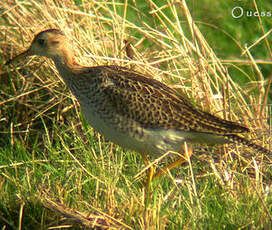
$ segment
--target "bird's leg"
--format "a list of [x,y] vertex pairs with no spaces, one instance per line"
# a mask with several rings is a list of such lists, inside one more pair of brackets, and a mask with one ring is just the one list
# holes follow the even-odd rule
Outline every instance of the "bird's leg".
[[186,162],[188,162],[189,159],[187,159],[188,156],[190,158],[192,155],[192,148],[190,148],[185,142],[182,148],[182,149],[185,154],[185,156],[182,156],[177,160],[173,162],[166,166],[154,175],[153,178],[158,178],[164,175],[169,169],[170,172],[170,170],[179,166]]
[[[149,188],[152,180],[154,176],[154,168],[152,165],[148,170],[147,175],[147,179],[146,184],[145,184],[147,189]],[[145,166],[147,166],[151,163],[150,162],[146,155],[142,154],[142,156]]]

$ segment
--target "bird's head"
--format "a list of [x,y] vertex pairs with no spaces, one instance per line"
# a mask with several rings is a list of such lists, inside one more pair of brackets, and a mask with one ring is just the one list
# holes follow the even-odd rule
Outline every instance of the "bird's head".
[[30,47],[25,51],[7,62],[6,65],[7,65],[16,60],[19,59],[29,56],[36,55],[43,56],[54,59],[56,57],[61,56],[64,51],[68,49],[66,38],[63,32],[57,29],[50,29],[41,32],[36,35],[32,42]]

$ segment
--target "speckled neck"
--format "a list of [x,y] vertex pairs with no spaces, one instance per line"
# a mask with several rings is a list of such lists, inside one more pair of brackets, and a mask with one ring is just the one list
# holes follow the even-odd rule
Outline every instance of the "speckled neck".
[[73,52],[67,50],[63,50],[61,54],[57,56],[52,57],[53,60],[57,69],[64,80],[68,86],[70,86],[72,79],[76,73],[78,73],[83,67],[74,61],[74,56]]

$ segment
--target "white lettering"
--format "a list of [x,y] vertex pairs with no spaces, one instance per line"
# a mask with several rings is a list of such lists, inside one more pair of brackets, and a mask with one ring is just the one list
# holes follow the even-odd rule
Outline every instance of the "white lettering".
[[252,15],[252,11],[246,11],[246,15],[247,17],[251,17]]
[[254,14],[255,17],[259,16],[259,12],[255,11]]
[[235,18],[239,18],[243,16],[243,9],[244,8],[237,6],[233,8],[232,11],[232,17]]

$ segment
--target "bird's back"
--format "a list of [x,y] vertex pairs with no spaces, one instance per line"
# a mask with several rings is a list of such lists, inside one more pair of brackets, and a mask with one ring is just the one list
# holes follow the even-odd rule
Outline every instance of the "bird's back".
[[97,105],[101,110],[101,114],[105,110],[109,110],[125,119],[130,119],[138,123],[143,127],[148,128],[173,129],[191,132],[201,132],[219,134],[230,134],[247,132],[248,129],[234,122],[228,121],[212,115],[208,113],[195,108],[191,103],[181,96],[174,90],[159,81],[146,77],[132,70],[123,67],[115,66],[100,66],[83,69],[81,74],[79,74],[75,77],[72,90],[79,98],[86,94],[86,102]]

